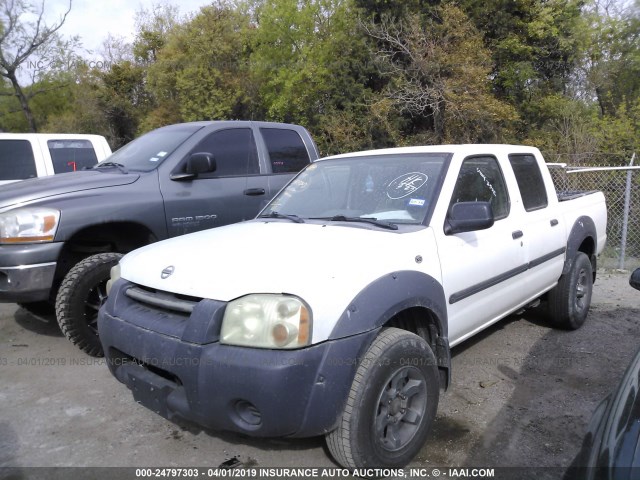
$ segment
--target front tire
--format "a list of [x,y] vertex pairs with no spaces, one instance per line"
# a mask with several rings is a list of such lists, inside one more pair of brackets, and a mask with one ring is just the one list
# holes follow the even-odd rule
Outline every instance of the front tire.
[[430,347],[424,339],[410,332],[395,328],[387,328],[382,330],[365,354],[357,370],[339,426],[326,436],[326,443],[333,457],[341,466],[349,468],[402,468],[417,454],[424,444],[432,422],[435,417],[439,396],[439,380],[435,357]]
[[584,253],[578,252],[574,258],[570,271],[561,277],[557,285],[548,294],[548,311],[551,323],[556,327],[569,330],[576,330],[584,324],[590,307],[593,284],[593,268],[589,257]]
[[100,357],[104,355],[98,336],[97,324],[98,310],[107,301],[106,284],[110,276],[110,269],[117,264],[122,256],[118,253],[101,253],[84,259],[73,267],[65,277],[59,289],[56,299],[56,314],[58,323],[64,335],[76,346],[91,356]]

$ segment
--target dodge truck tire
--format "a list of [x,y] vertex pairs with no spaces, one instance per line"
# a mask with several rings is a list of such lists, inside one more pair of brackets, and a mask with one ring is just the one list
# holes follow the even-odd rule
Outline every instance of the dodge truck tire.
[[99,357],[103,356],[103,350],[98,337],[97,322],[99,308],[106,300],[106,284],[109,278],[111,268],[118,263],[122,255],[118,253],[102,253],[88,257],[74,266],[65,277],[59,289],[56,300],[56,314],[59,325],[64,335],[76,346],[91,356]]
[[439,395],[439,385],[436,361],[431,349],[425,340],[415,334],[395,328],[387,328],[382,330],[367,351],[359,365],[338,428],[326,435],[327,445],[334,459],[345,468],[386,468],[403,467],[414,457],[423,446],[436,413]]
[[584,324],[590,307],[593,283],[593,274],[592,265],[587,255],[579,251],[574,258],[570,271],[561,277],[557,285],[548,293],[548,310],[550,319],[553,325],[568,330],[576,330]]

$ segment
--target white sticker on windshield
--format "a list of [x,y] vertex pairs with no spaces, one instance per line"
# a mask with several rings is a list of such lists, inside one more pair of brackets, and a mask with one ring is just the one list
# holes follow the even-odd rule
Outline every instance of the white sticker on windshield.
[[426,174],[419,172],[411,172],[400,176],[390,182],[387,188],[387,197],[393,200],[400,199],[409,196],[415,192],[428,182],[428,177]]
[[158,152],[157,155],[159,157],[164,157],[167,153],[168,152],[160,151],[162,152]]
[[156,157],[153,157],[149,159],[149,161],[154,162],[158,161],[160,159]]
[[408,205],[411,206],[419,206],[421,207],[425,205],[425,199],[413,198],[409,200]]

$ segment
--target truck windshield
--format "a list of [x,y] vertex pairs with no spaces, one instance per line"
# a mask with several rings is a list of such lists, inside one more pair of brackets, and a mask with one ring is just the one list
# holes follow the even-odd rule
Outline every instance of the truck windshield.
[[154,169],[189,137],[203,126],[197,125],[190,125],[174,125],[158,129],[150,132],[132,141],[116,151],[102,162],[98,164],[93,168],[101,168],[101,166],[112,166],[119,165],[126,170],[147,172]]
[[363,222],[363,220],[383,226],[399,224],[422,224],[430,209],[436,189],[450,153],[412,153],[408,154],[388,154],[325,160],[311,164],[280,192],[259,216],[278,218],[285,216],[292,218]]

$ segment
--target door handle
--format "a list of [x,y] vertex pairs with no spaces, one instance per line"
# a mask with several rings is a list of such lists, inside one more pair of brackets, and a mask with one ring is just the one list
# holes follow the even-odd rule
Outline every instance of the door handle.
[[552,219],[551,221],[550,219],[550,225],[553,227],[558,225],[559,223],[560,222],[556,219]]
[[523,232],[519,230],[517,231],[512,232],[512,237],[514,240],[519,238],[523,237]]
[[264,188],[252,188],[244,190],[244,195],[251,196],[257,196],[264,195],[266,192]]

